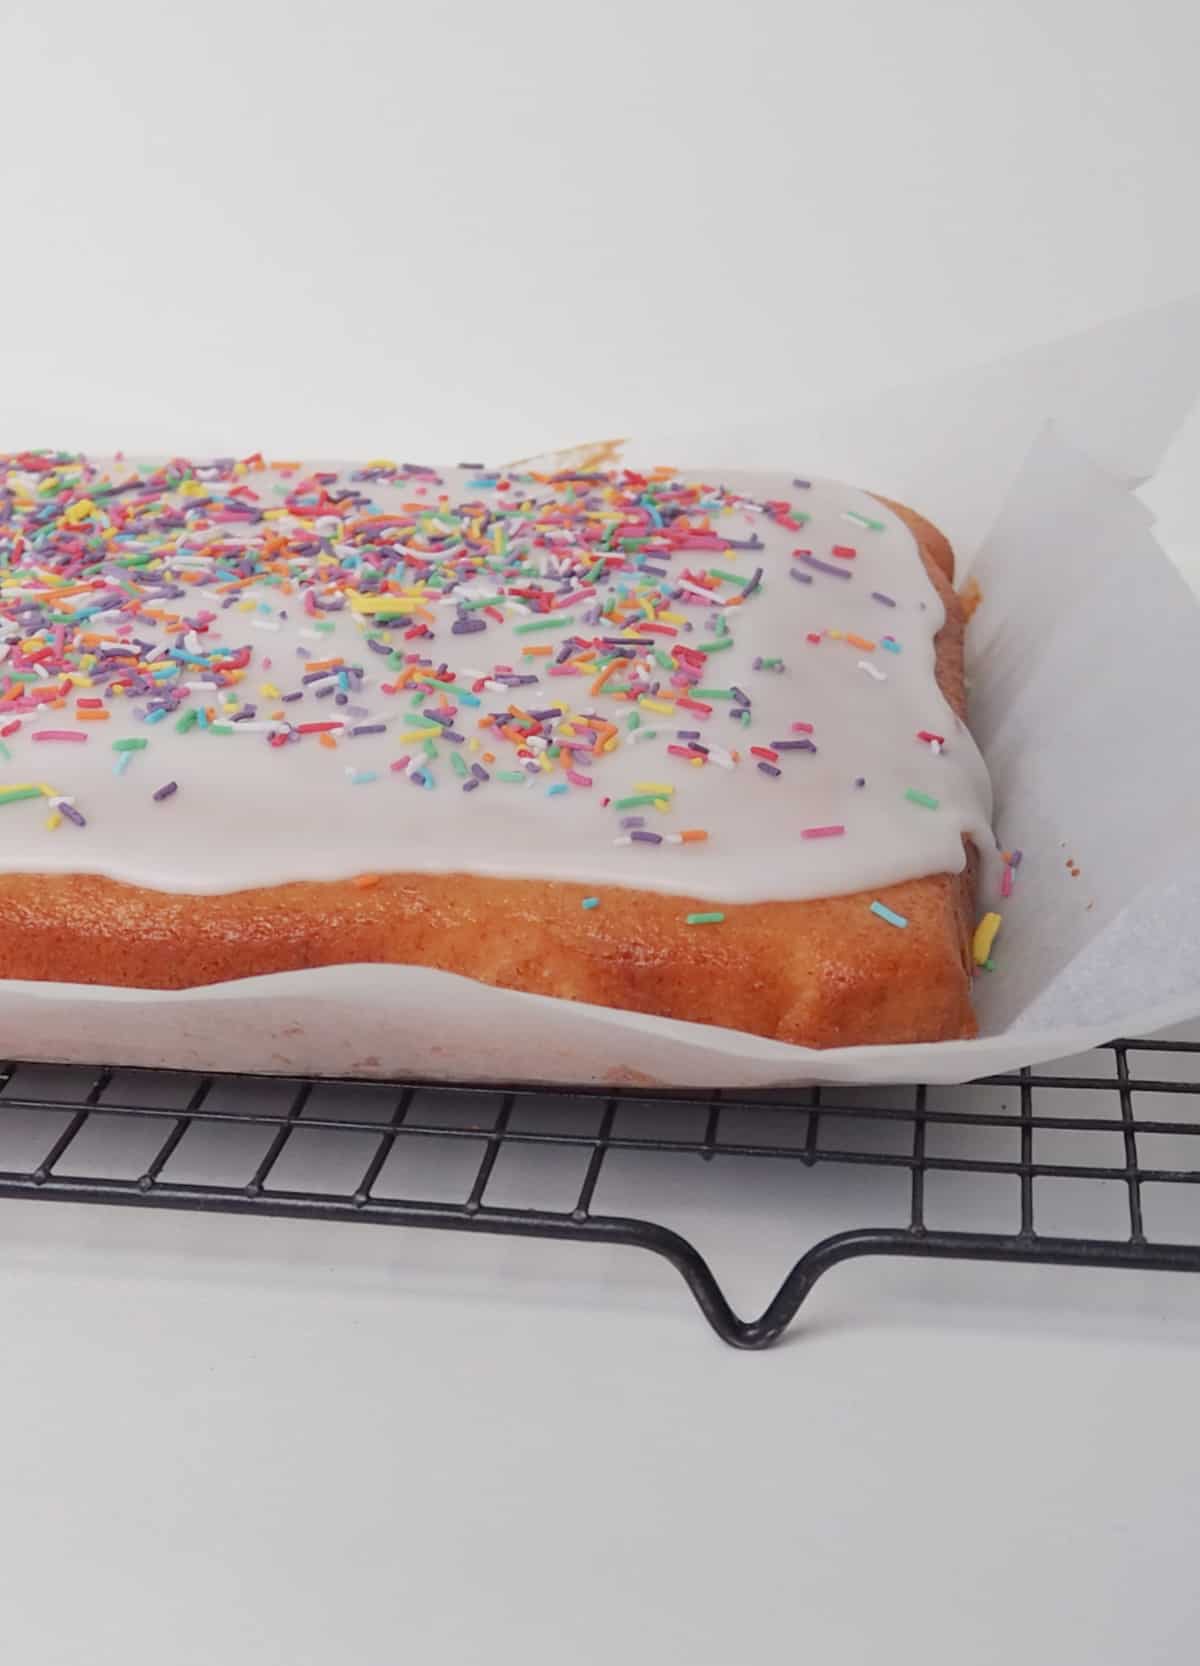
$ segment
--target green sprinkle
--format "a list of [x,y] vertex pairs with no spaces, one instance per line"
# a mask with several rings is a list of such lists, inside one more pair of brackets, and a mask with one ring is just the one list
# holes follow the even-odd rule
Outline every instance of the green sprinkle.
[[219,723],[212,723],[208,727],[210,733],[216,735],[231,735],[234,731],[233,726],[229,724]]
[[764,658],[761,662],[760,669],[765,670],[773,670],[782,666],[783,662],[781,658]]
[[317,621],[314,628],[319,631],[325,634],[331,634],[335,629],[335,624],[331,621]]
[[176,732],[183,734],[187,733],[198,721],[198,710],[193,707],[185,711],[183,715],[178,719],[175,725]]
[[498,780],[515,784],[524,782],[527,778],[524,772],[520,771],[497,771],[495,778]]
[[907,928],[908,920],[903,916],[895,912],[876,899],[870,906],[870,911],[877,916],[893,926],[899,928]]
[[732,690],[715,688],[697,688],[688,691],[691,697],[703,699],[716,699],[733,700]]
[[884,531],[884,523],[873,519],[854,511],[845,511],[846,518],[865,528],[876,531]]
[[585,910],[591,910],[599,907],[600,898],[593,896],[582,899],[581,907]]
[[613,808],[620,811],[641,806],[654,805],[668,799],[670,795],[661,793],[642,793],[633,795],[614,801]]
[[0,756],[6,761],[11,761],[12,756],[10,750],[4,742],[0,740]]
[[640,728],[642,721],[640,714],[636,711],[631,713],[627,721],[627,730],[631,732]]
[[708,568],[708,573],[712,576],[742,588],[749,582],[748,576],[740,575],[716,568]]
[[127,738],[115,740],[112,744],[112,750],[119,752],[130,752],[145,749],[148,745],[148,741],[144,738]]
[[686,925],[701,925],[721,923],[726,919],[724,912],[715,911],[711,912],[699,912],[688,914],[686,918]]
[[723,638],[714,640],[698,645],[700,652],[708,654],[717,652],[733,646],[733,639],[729,635]]
[[664,670],[672,673],[677,669],[674,661],[666,652],[661,649],[655,648],[653,652],[656,663]]
[[459,777],[465,777],[469,772],[466,763],[459,752],[455,751],[451,753],[451,764],[454,771]]
[[426,738],[422,743],[422,745],[425,755],[432,760],[438,757],[436,742],[431,738]]
[[574,620],[571,616],[564,618],[557,614],[548,617],[527,621],[515,626],[515,634],[523,634],[550,629],[564,628],[574,625]]
[[43,796],[39,787],[33,786],[4,789],[0,789],[0,804],[5,804]]
[[935,797],[913,788],[908,788],[904,795],[907,800],[932,810],[936,810],[939,806],[939,800]]

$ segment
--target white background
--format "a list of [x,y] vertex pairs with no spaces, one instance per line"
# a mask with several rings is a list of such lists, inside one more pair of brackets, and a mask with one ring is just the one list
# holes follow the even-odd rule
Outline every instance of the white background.
[[[0,13],[0,444],[498,459],[588,437],[783,417],[799,393],[845,397],[976,362],[1200,285],[1196,9],[1159,0],[777,4],[383,4],[20,5]],[[0,1583],[6,1655],[26,1666],[134,1662],[380,1666],[518,1658],[729,1666],[757,1660],[1116,1663],[1194,1659],[1200,1285],[1184,1279],[861,1265],[838,1270],[815,1294],[803,1341],[756,1359],[718,1349],[669,1275],[625,1253],[11,1204],[0,1210]],[[1185,488],[1170,510],[1181,545],[1198,539]],[[1195,423],[1174,475],[1186,483],[1200,444]]]

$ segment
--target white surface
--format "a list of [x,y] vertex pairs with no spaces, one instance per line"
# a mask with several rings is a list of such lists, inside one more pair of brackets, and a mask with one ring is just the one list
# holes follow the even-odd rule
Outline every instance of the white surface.
[[[736,1357],[711,1341],[670,1272],[623,1253],[34,1205],[0,1208],[0,1402],[7,1438],[0,1520],[5,1652],[24,1666],[157,1662],[305,1666],[629,1660],[719,1666],[808,1654],[830,1666],[878,1660],[1112,1666],[1193,1658],[1200,1280],[867,1264],[837,1269],[814,1293],[800,1340],[762,1357]],[[967,364],[1195,287],[1200,278],[1200,220],[1189,210],[1200,119],[1193,88],[1197,16],[1175,0],[696,7],[620,4],[583,17],[545,5],[84,7],[5,10],[3,442],[328,451],[516,454],[602,432],[694,427],[702,410],[769,420],[804,389],[844,395]],[[1194,427],[1158,506],[1181,554],[1196,548]]]

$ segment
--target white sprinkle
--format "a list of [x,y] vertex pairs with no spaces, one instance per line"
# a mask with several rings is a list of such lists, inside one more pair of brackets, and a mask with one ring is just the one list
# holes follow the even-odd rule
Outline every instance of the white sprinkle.
[[853,511],[848,510],[843,512],[843,518],[844,518],[864,528],[870,528],[871,523],[865,516]]
[[872,677],[875,681],[884,681],[888,680],[886,674],[868,662],[860,659],[857,663],[858,667]]
[[309,627],[302,627],[297,632],[298,636],[310,641],[324,641],[324,635]]
[[[422,771],[428,760],[423,753],[411,757],[405,769],[405,774],[410,777],[416,773]],[[353,770],[347,770],[347,774],[353,774],[358,772]]]
[[724,603],[710,591],[701,586],[696,585],[685,579],[678,579],[677,583],[680,588],[702,598],[713,607],[724,607]]
[[731,754],[721,747],[713,745],[709,749],[709,761],[715,763],[720,767],[727,769],[733,769],[735,765]]
[[631,846],[633,841],[630,835],[621,835],[612,841],[615,846]]
[[931,753],[936,756],[941,754],[942,750],[942,743],[935,738],[930,744]]
[[251,621],[252,627],[261,631],[278,632],[281,628],[279,623],[261,618],[253,618]]

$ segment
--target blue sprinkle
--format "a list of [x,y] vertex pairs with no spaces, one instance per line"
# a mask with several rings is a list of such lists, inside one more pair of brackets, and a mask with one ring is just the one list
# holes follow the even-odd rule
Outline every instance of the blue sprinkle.
[[870,904],[870,911],[877,916],[893,926],[899,928],[905,928],[908,924],[908,920],[877,900]]
[[600,898],[593,896],[582,899],[581,907],[585,910],[591,910],[599,907]]

